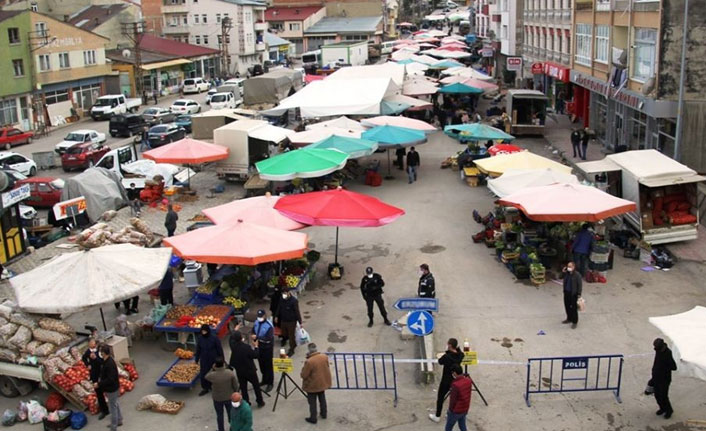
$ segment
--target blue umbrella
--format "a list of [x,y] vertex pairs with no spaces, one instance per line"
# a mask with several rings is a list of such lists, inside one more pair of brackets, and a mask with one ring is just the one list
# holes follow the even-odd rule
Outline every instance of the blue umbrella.
[[504,140],[508,141],[516,139],[515,137],[499,129],[480,123],[474,123],[470,124],[465,124],[449,125],[444,127],[444,133],[454,138],[464,141],[489,140]]
[[379,148],[388,150],[388,175],[386,178],[392,178],[391,173],[390,149],[411,146],[417,144],[422,144],[426,142],[426,136],[424,132],[416,130],[394,126],[386,125],[372,128],[362,133],[361,138],[378,142]]
[[329,137],[309,145],[305,148],[334,149],[340,151],[349,155],[349,158],[356,158],[371,155],[378,149],[378,144],[377,142],[356,138],[333,135]]
[[396,62],[397,64],[404,65],[412,63],[414,63],[414,60],[410,59],[403,59],[405,60],[400,60]]
[[437,91],[441,93],[454,94],[482,94],[484,91],[480,89],[466,85],[462,83],[453,83],[455,84],[446,85]]

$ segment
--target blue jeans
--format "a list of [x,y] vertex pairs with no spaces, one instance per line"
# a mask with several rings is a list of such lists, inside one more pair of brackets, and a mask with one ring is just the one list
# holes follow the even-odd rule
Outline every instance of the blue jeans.
[[457,422],[461,431],[467,431],[466,423],[466,419],[467,413],[460,414],[451,412],[451,410],[448,410],[447,415],[447,419],[445,429],[445,431],[451,431]]
[[407,170],[409,181],[409,183],[413,183],[412,182],[417,180],[417,166],[408,165]]
[[[231,402],[230,400],[224,401],[215,401],[214,399],[213,404],[216,411],[217,419],[218,431],[225,431],[224,425],[223,418],[224,420],[223,410],[225,409],[228,420],[228,424],[230,424],[230,414]],[[227,428],[230,429],[230,426]]]

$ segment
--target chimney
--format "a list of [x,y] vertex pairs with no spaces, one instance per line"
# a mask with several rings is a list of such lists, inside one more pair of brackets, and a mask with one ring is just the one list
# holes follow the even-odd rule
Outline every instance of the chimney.
[[296,15],[300,14],[300,9],[295,9],[295,14],[298,14]]
[[63,20],[64,22],[68,22],[69,20],[69,15],[63,15]]

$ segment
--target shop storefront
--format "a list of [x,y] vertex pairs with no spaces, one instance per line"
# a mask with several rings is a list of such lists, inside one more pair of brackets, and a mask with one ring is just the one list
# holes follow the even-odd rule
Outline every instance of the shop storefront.
[[677,103],[673,101],[656,100],[626,89],[617,90],[608,83],[576,71],[571,71],[570,82],[574,84],[574,107],[576,115],[584,120],[584,124],[595,131],[597,140],[607,149],[614,151],[620,151],[644,149],[656,149],[673,158],[676,125]]
[[544,84],[544,92],[547,96],[551,105],[555,112],[566,113],[566,102],[572,99],[572,95],[570,79],[570,69],[564,66],[551,62],[543,62]]
[[104,77],[100,77],[96,77],[50,84],[42,86],[42,94],[46,110],[46,118],[51,124],[55,124],[60,121],[62,116],[65,119],[73,116],[74,110],[78,115],[90,109],[96,98],[102,96],[105,88]]

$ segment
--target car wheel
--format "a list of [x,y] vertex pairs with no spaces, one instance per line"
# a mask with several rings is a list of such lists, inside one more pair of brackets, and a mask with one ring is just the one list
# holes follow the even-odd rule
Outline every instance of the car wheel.
[[37,171],[36,166],[35,168],[34,166],[30,168],[29,175],[27,176],[31,177],[35,176]]
[[8,151],[11,150],[11,143],[7,142],[9,143],[6,143],[4,147],[6,151],[7,149]]
[[27,144],[31,144],[32,140],[32,137],[28,137],[25,143]]
[[110,136],[114,138],[117,136],[115,133],[110,133]]

